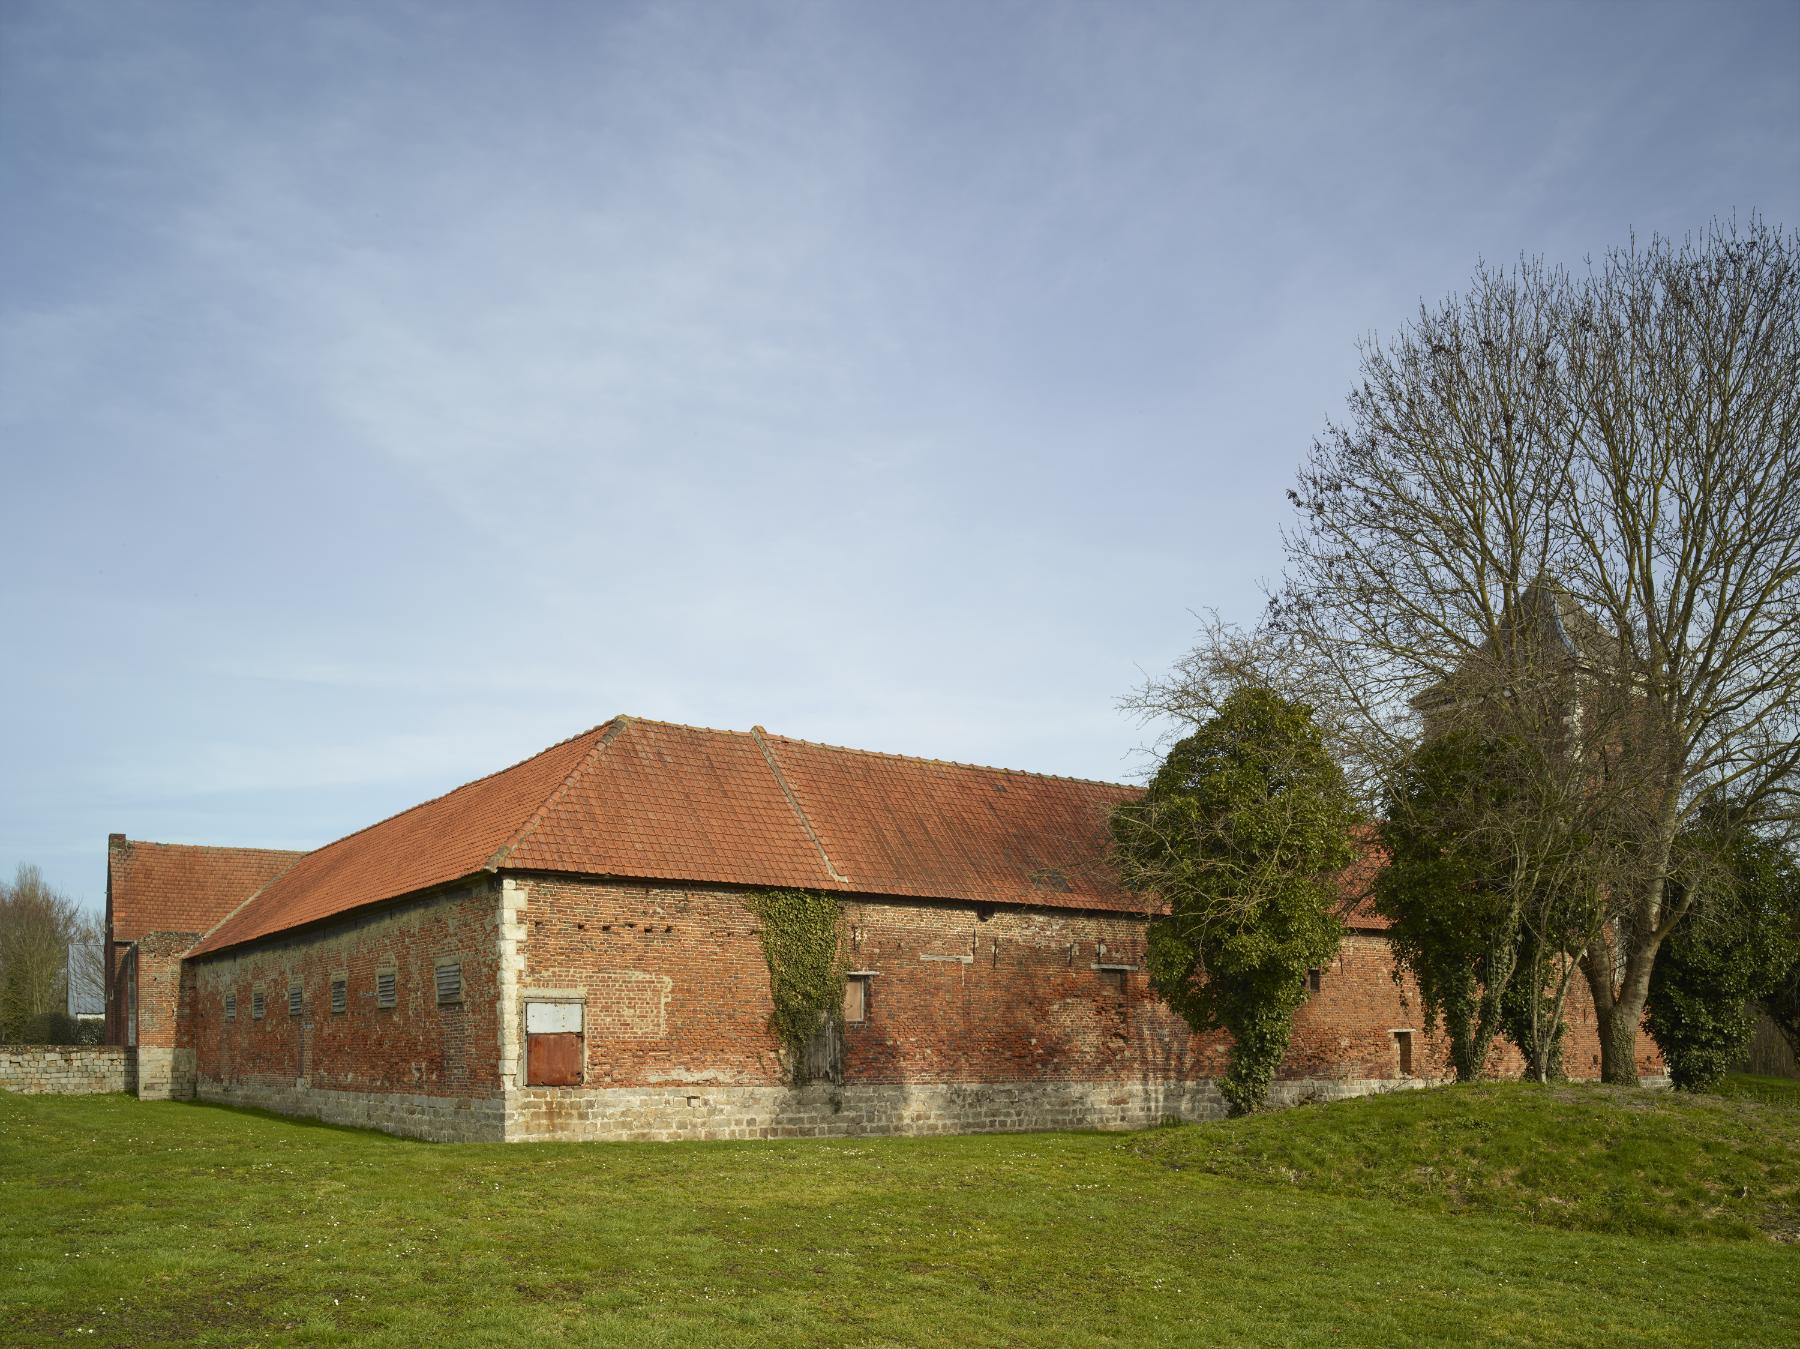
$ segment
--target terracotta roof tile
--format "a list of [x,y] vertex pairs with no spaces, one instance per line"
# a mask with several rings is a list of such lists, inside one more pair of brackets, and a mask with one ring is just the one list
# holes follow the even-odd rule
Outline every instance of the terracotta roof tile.
[[849,749],[766,735],[773,757],[841,880],[823,882],[823,888],[881,894],[1142,911],[1146,902],[1121,890],[1108,860],[1108,817],[1113,806],[1138,794],[1138,790],[1113,784]]
[[816,887],[826,880],[819,854],[789,804],[753,735],[620,717],[606,742],[521,836],[501,861],[510,868],[754,885]]
[[516,836],[598,745],[606,728],[598,726],[510,768],[468,784],[311,852],[211,932],[194,948],[197,953],[215,950],[480,872]]
[[115,834],[108,844],[108,893],[112,940],[133,941],[153,931],[202,933],[305,855],[301,852],[263,849],[170,844],[131,840]]
[[1135,788],[840,748],[763,734],[715,730],[622,717],[311,853],[205,935],[195,952],[214,951],[494,868],[1105,909],[1143,909],[1143,902],[1119,891],[1105,864],[1107,811]]
[[[1142,912],[1155,903],[1122,891],[1108,861],[1107,815],[1138,788],[830,746],[754,731],[742,733],[620,717],[491,776],[473,782],[308,854],[206,934],[196,953],[221,949],[486,871],[519,870],[753,886],[789,886],[837,892]],[[1345,913],[1355,927],[1383,925],[1359,906],[1368,875],[1366,860],[1344,873]]]

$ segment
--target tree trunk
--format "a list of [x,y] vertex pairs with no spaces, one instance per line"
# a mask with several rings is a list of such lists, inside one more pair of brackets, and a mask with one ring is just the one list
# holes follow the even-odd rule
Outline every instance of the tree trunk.
[[1648,992],[1649,974],[1655,951],[1654,945],[1648,952],[1634,951],[1626,960],[1624,977],[1615,991],[1608,960],[1584,959],[1583,966],[1593,997],[1597,1033],[1601,1056],[1601,1081],[1608,1084],[1632,1086],[1639,1085],[1635,1049]]

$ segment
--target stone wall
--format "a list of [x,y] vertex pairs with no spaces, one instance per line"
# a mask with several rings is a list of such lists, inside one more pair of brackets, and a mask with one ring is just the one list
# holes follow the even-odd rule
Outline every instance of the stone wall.
[[94,1094],[132,1091],[136,1087],[132,1052],[120,1046],[0,1046],[0,1090],[31,1094]]
[[199,1080],[199,1098],[209,1102],[252,1108],[436,1142],[499,1142],[504,1140],[505,1102],[499,1097],[480,1098],[422,1094],[388,1090],[354,1091],[240,1078],[227,1081]]
[[[1082,1129],[1119,1130],[1149,1127],[1166,1122],[1223,1118],[1227,1108],[1213,1083],[1062,1082],[948,1083],[782,1087],[615,1088],[584,1092],[529,1087],[515,1096],[506,1114],[506,1138],[510,1141],[577,1140],[656,1141],[851,1136],[874,1134],[913,1135]],[[1425,1086],[1422,1081],[1335,1079],[1278,1083],[1271,1093],[1271,1101],[1289,1104]]]
[[[190,960],[189,1008],[195,1094],[202,1100],[242,1104],[425,1137],[500,1137],[502,1097],[498,1011],[499,883],[486,879],[452,891],[353,915],[336,922]],[[461,999],[439,1003],[435,971],[449,962],[460,967]],[[378,976],[392,974],[394,1006],[380,1006]],[[332,984],[343,980],[343,1007],[333,1007]],[[290,1011],[290,989],[300,994],[298,1013]]]

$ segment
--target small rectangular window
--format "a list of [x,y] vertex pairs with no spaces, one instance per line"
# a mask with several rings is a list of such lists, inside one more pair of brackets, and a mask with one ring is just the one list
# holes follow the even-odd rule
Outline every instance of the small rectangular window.
[[1309,991],[1313,993],[1320,993],[1322,986],[1322,969],[1316,968],[1310,968],[1307,975]]
[[1410,1030],[1394,1031],[1398,1054],[1399,1074],[1404,1077],[1414,1076],[1413,1051],[1413,1036]]
[[868,1020],[870,1003],[871,977],[865,974],[852,974],[847,977],[844,996],[843,1019],[846,1024],[863,1024]]
[[226,1021],[234,1021],[236,1016],[236,1000],[235,993],[226,993],[224,1001],[224,1013]]
[[376,981],[377,1007],[384,1009],[393,1009],[397,1002],[397,971],[391,968],[377,971]]
[[1125,994],[1127,987],[1127,975],[1132,967],[1123,965],[1100,964],[1095,966],[1102,986],[1107,991],[1121,995]]
[[298,985],[291,985],[288,992],[288,1012],[290,1016],[297,1017],[302,1014],[303,1004],[302,988]]
[[337,1014],[345,1013],[347,1006],[347,977],[342,976],[332,979],[330,987],[330,1005],[332,1013]]
[[459,1003],[462,1001],[462,987],[460,963],[439,964],[435,970],[436,1000],[439,1005]]
[[252,997],[252,1013],[253,1019],[262,1019],[265,1014],[265,997],[262,991],[255,991]]

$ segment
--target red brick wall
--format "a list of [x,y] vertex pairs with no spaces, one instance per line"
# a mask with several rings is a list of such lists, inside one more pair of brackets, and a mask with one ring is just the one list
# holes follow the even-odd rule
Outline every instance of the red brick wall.
[[720,890],[662,888],[632,883],[607,884],[536,877],[518,879],[525,896],[523,997],[535,990],[580,990],[587,995],[587,1087],[676,1082],[768,1084],[781,1080],[777,1046],[766,1025],[771,1004],[767,968],[756,934],[756,921],[732,893]]
[[[1398,1073],[1398,1049],[1393,1030],[1414,1030],[1414,1075],[1435,1079],[1454,1076],[1444,1037],[1424,1035],[1416,983],[1410,978],[1394,982],[1392,957],[1384,937],[1354,932],[1346,937],[1336,960],[1322,972],[1321,987],[1299,1010],[1283,1076],[1387,1078]],[[1568,994],[1564,1017],[1568,1027],[1564,1045],[1564,1070],[1576,1079],[1599,1077],[1599,1047],[1587,985],[1577,972]],[[1505,1039],[1497,1039],[1488,1061],[1488,1072],[1500,1077],[1517,1077],[1524,1068],[1519,1054]],[[1656,1046],[1645,1031],[1638,1039],[1639,1073],[1660,1076],[1665,1070]]]
[[172,1049],[186,1044],[189,1031],[182,1016],[181,989],[184,974],[182,956],[198,939],[198,933],[148,933],[135,944],[137,1013],[137,1042],[140,1047]]
[[105,1044],[123,1047],[128,1042],[127,967],[131,958],[131,947],[124,943],[109,943],[105,958],[106,981],[105,996]]
[[[848,968],[874,971],[868,1021],[845,1029],[846,1083],[1085,1081],[1190,1081],[1222,1073],[1230,1041],[1223,1034],[1196,1037],[1150,992],[1143,968],[1143,922],[1129,917],[997,908],[897,900],[847,902],[844,955]],[[776,1042],[768,1029],[769,985],[755,920],[734,891],[522,876],[526,896],[523,992],[581,990],[587,997],[586,1087],[642,1087],[681,1083],[774,1084],[782,1080]],[[1298,1015],[1282,1079],[1393,1079],[1400,1076],[1395,1030],[1412,1030],[1414,1077],[1450,1076],[1443,1039],[1427,1035],[1412,981],[1395,982],[1386,940],[1374,935],[1351,934]],[[1566,1065],[1574,1077],[1597,1076],[1598,1050],[1586,988],[1578,980],[1569,997]],[[1093,966],[1132,965],[1121,991]],[[1662,1071],[1653,1043],[1640,1040],[1641,1070]],[[1497,1048],[1494,1069],[1517,1074],[1517,1055]]]
[[[458,892],[357,916],[320,930],[189,961],[193,971],[192,1022],[197,1075],[203,1096],[210,1085],[293,1088],[298,1081],[313,1089],[454,1097],[494,1097],[500,1093],[497,1006],[497,885],[488,880]],[[437,1005],[434,976],[439,959],[460,960],[464,1000],[458,1005]],[[375,971],[390,960],[396,971],[397,1006],[377,1008]],[[334,1014],[330,1004],[330,981],[341,973],[347,978],[347,1010]],[[289,1015],[288,992],[291,979],[303,987],[303,1015]],[[227,1022],[223,1004],[228,990],[237,994],[236,1018]],[[266,998],[263,1019],[253,1017],[253,994],[260,990]]]

